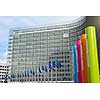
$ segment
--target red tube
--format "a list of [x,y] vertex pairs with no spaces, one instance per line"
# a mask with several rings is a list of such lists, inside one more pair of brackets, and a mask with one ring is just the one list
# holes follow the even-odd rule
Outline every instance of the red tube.
[[81,49],[81,45],[80,40],[78,40],[76,41],[77,51],[77,56],[78,68],[78,82],[81,83],[82,83],[82,60]]

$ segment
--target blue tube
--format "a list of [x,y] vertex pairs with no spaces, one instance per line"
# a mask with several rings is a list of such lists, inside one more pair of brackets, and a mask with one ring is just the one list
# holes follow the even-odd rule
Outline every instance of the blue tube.
[[72,47],[72,51],[73,59],[74,71],[74,83],[78,83],[78,71],[77,58],[77,54],[76,45],[75,43]]

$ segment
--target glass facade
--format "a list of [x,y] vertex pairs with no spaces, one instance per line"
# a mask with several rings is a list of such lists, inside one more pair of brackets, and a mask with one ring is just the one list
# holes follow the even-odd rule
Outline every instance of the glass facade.
[[[52,26],[40,27],[36,28],[20,29],[15,29],[10,32],[9,39],[9,45],[8,52],[9,50],[8,57],[8,61],[11,67],[11,73],[20,73],[28,69],[34,69],[36,73],[34,76],[30,76],[22,79],[20,78],[13,79],[10,81],[29,81],[48,82],[68,82],[73,81],[73,72],[72,53],[72,45],[79,37],[79,35],[83,33],[86,25],[86,21],[85,17],[80,17],[79,19],[74,22],[67,24],[56,25]],[[56,61],[56,60],[60,61],[63,66],[64,67],[58,68],[56,68],[52,70],[49,70],[48,73],[44,72],[45,73],[39,73],[38,70],[40,66],[48,66],[49,62]]]
[[7,83],[8,82],[7,75],[9,74],[9,70],[10,70],[8,65],[4,64],[6,65],[2,64],[0,64],[0,83]]

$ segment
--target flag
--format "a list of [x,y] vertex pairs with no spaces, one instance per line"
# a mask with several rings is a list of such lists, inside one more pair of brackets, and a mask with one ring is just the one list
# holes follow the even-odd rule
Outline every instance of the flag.
[[5,79],[5,77],[3,75],[1,79]]
[[55,65],[57,68],[61,68],[62,66],[61,67],[61,62],[57,60],[56,59]]
[[43,66],[41,66],[42,71],[45,71],[45,67]]
[[19,76],[21,79],[22,76],[20,72]]
[[30,74],[34,73],[33,72],[31,68],[30,70]]
[[10,79],[11,78],[9,74],[8,75],[8,79]]
[[48,72],[48,70],[46,66],[41,66],[42,71]]
[[48,68],[46,66],[45,68],[45,72],[48,72]]
[[20,77],[18,72],[17,74],[17,78],[19,78]]
[[41,66],[40,68],[39,66],[39,71],[40,73],[44,72],[48,72],[48,70],[46,66]]
[[13,75],[11,73],[10,77],[13,78]]
[[52,61],[52,67],[55,68],[55,61]]
[[24,77],[25,76],[23,72],[22,73],[22,77]]
[[33,73],[31,74],[35,75],[34,69],[33,68]]
[[41,68],[40,66],[39,69],[39,73],[42,73]]
[[27,75],[29,78],[29,70],[27,70]]
[[55,61],[51,61],[53,62],[49,61],[49,69],[54,69],[55,67]]
[[31,75],[35,75],[35,73],[33,69],[30,69],[30,73]]
[[51,61],[49,61],[49,68],[52,69],[51,65]]
[[8,79],[8,75],[6,73],[5,78],[6,81]]
[[26,69],[24,73],[25,77],[27,77],[27,74]]
[[15,78],[14,72],[12,75],[12,78]]

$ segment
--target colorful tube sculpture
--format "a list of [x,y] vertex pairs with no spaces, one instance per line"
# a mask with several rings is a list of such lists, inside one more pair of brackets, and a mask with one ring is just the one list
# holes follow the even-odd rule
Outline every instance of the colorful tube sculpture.
[[77,56],[78,68],[78,82],[81,83],[82,83],[82,60],[81,49],[81,45],[80,40],[77,40],[76,43],[77,52]]
[[81,41],[81,45],[82,57],[82,62],[83,66],[82,64],[83,70],[82,74],[83,82],[84,83],[88,83],[88,79],[89,81],[88,76],[88,64],[87,55],[86,42],[86,34],[82,34],[80,37]]
[[77,60],[77,56],[76,45],[75,43],[72,47],[73,60],[74,68],[74,83],[78,83],[78,71]]
[[88,48],[88,53],[89,67],[89,82],[94,83],[99,83],[99,72],[98,59],[97,47],[96,36],[96,30],[94,26],[90,26],[88,27],[87,27],[85,31],[86,31],[86,35]]
[[99,76],[99,84],[100,82],[100,74]]

